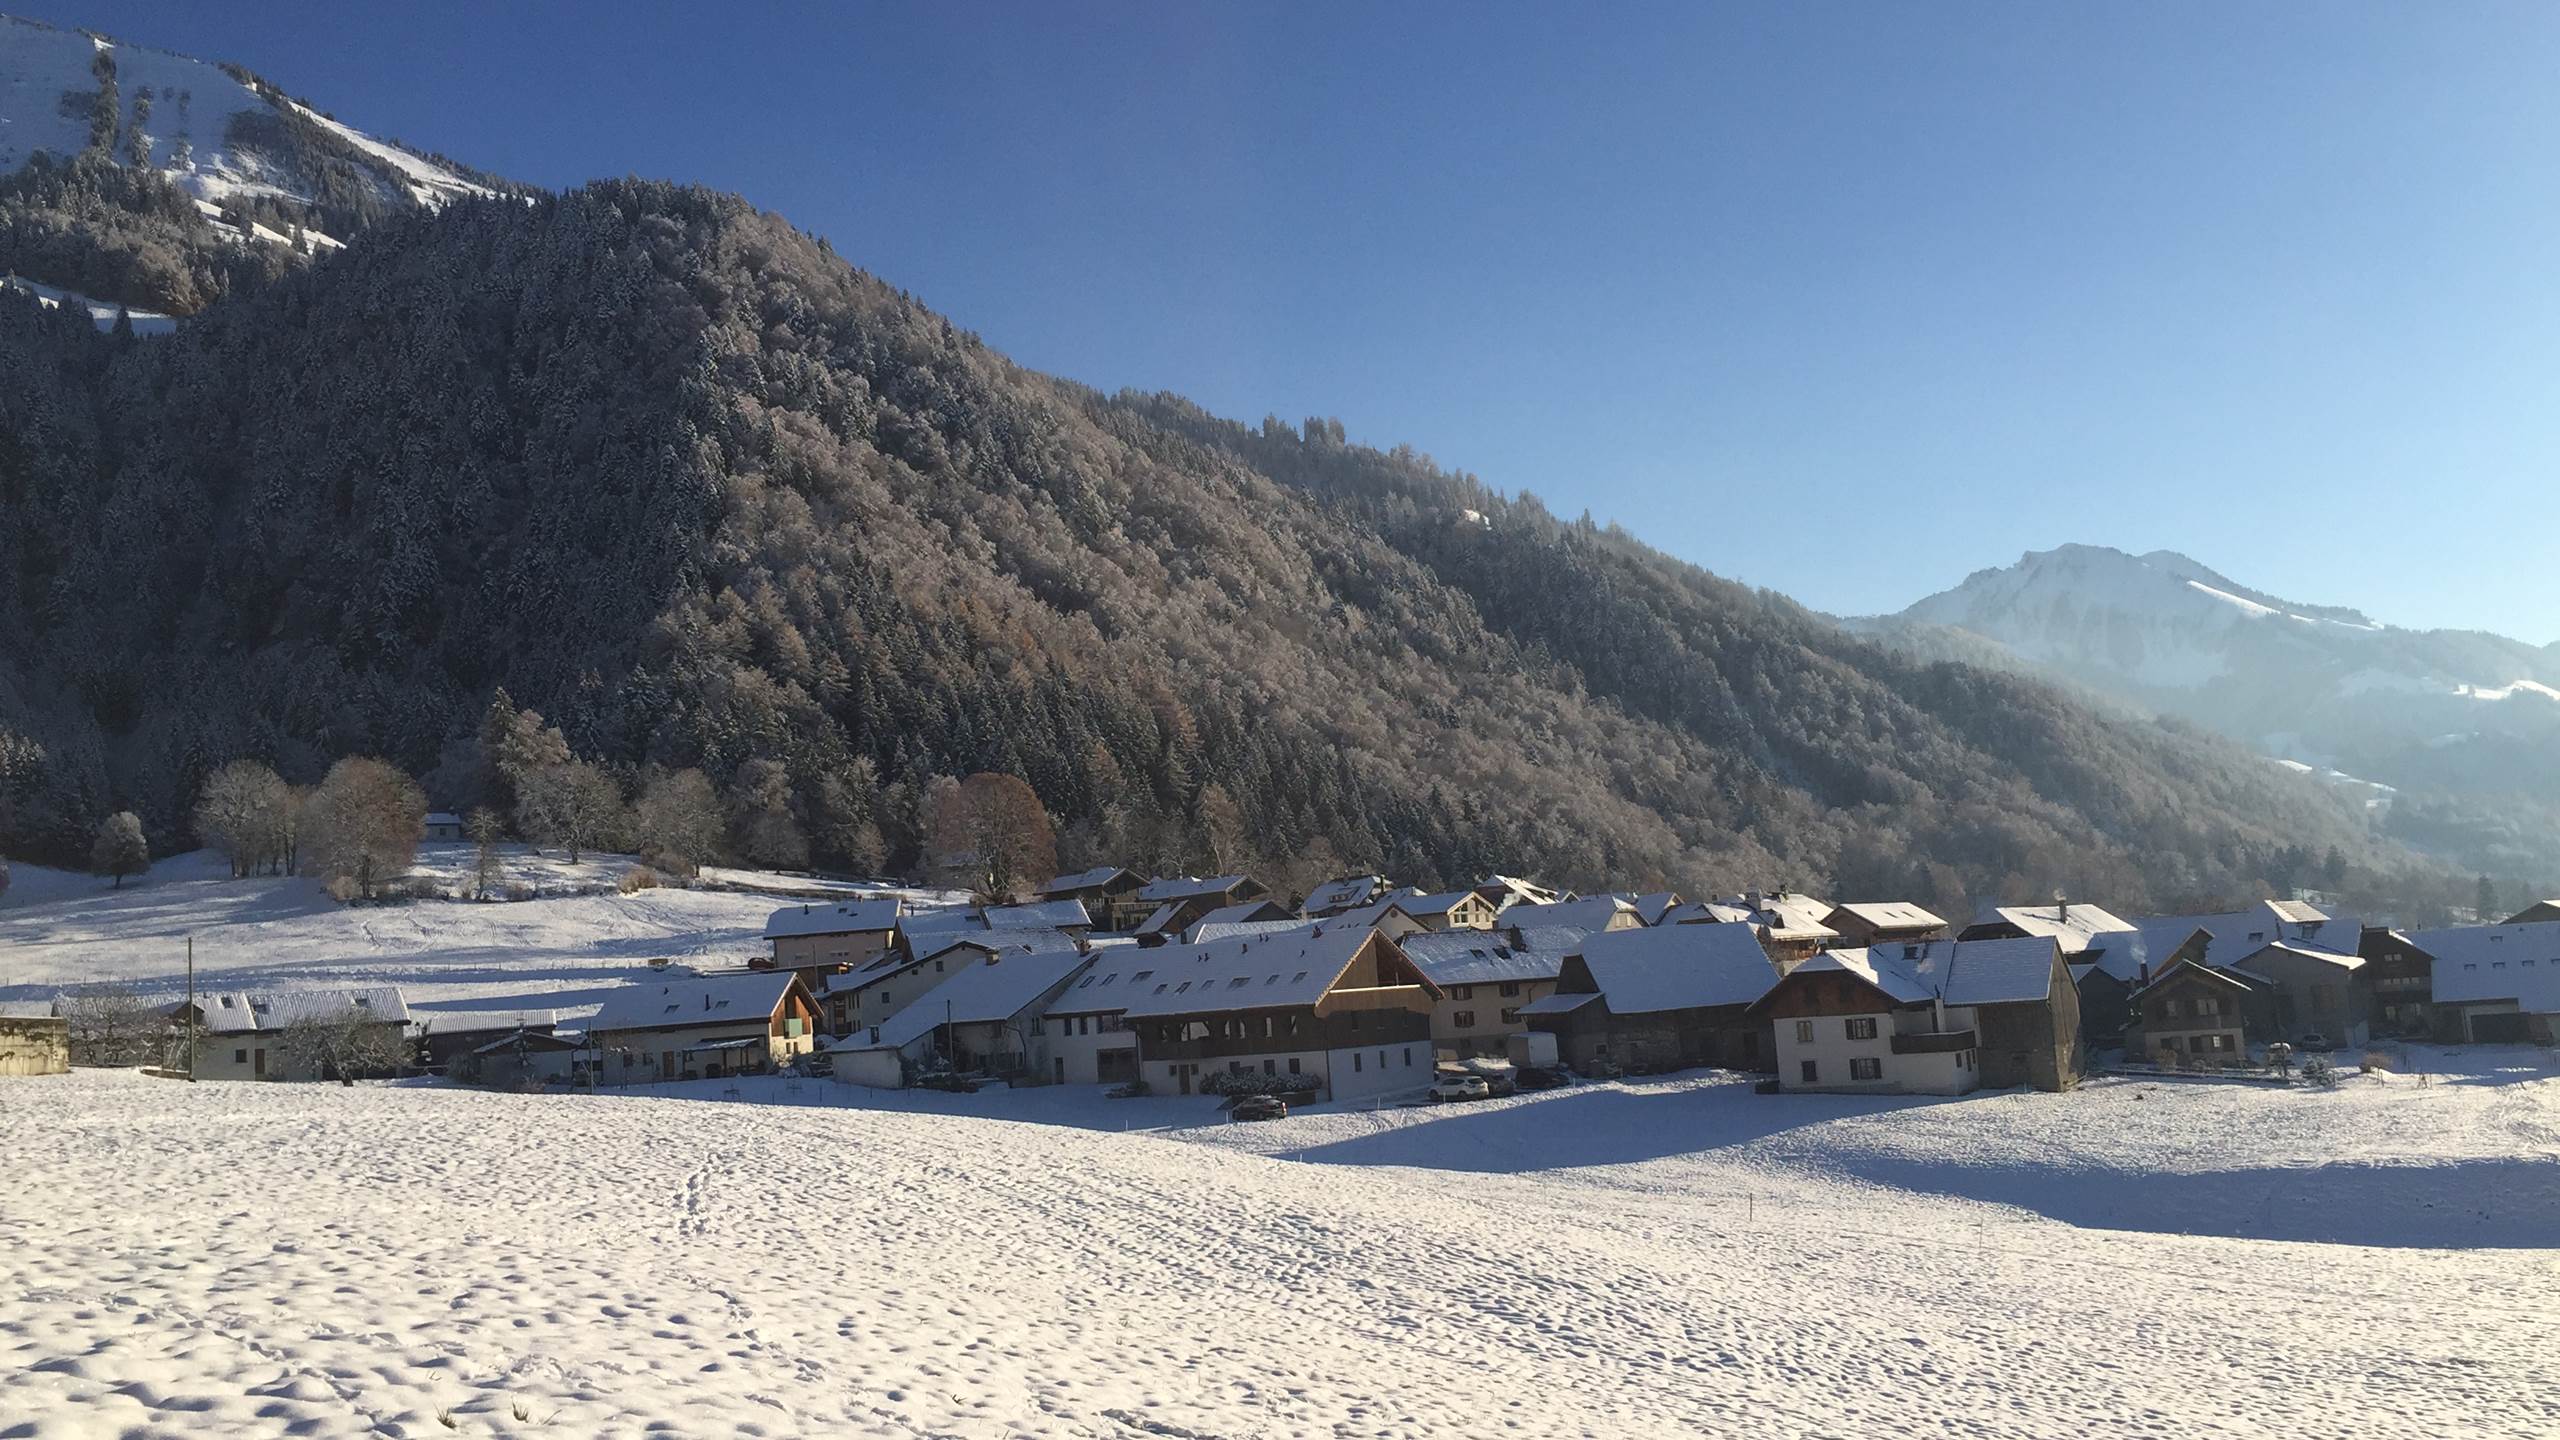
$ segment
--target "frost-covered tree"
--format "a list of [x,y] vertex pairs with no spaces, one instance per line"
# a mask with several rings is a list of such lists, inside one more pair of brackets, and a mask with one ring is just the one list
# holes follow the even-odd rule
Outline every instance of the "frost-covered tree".
[[641,859],[669,875],[692,875],[704,863],[718,861],[724,848],[725,827],[718,796],[709,780],[699,769],[652,772],[645,781],[633,820]]
[[312,794],[308,812],[310,839],[325,878],[343,883],[353,896],[370,899],[411,865],[424,832],[425,794],[399,767],[379,758],[357,757],[337,761]]
[[235,878],[282,867],[288,847],[294,801],[290,787],[273,770],[256,760],[233,760],[208,778],[192,815],[198,839],[224,853]]
[[110,815],[100,824],[92,844],[91,867],[93,873],[114,877],[114,888],[120,889],[123,877],[142,873],[149,868],[149,847],[139,817],[129,810]]
[[475,847],[474,898],[486,900],[502,880],[500,859],[497,847],[503,835],[503,826],[498,814],[487,806],[480,806],[471,811],[467,821],[467,832]]
[[629,825],[629,813],[614,777],[591,763],[575,760],[526,772],[516,780],[519,826],[535,843],[560,846],[571,864],[579,863],[583,853],[618,842]]

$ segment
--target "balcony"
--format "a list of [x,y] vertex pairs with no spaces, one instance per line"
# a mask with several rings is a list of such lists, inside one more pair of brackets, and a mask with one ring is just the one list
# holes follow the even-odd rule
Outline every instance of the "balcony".
[[1927,1054],[1944,1054],[1977,1047],[1976,1031],[1968,1029],[1948,1032],[1898,1033],[1891,1036],[1891,1052],[1898,1055]]

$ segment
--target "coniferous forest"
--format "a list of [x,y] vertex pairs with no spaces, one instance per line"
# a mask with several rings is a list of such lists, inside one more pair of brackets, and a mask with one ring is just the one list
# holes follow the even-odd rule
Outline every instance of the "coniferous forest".
[[2125,909],[2210,902],[2350,869],[2375,886],[2443,880],[2340,801],[2196,731],[2102,715],[2028,678],[1890,653],[1799,609],[1410,453],[1348,444],[1336,421],[1233,423],[1170,395],[1107,395],[1030,372],[772,216],[702,189],[618,181],[538,200],[511,196],[379,219],[347,251],[271,274],[220,276],[226,294],[166,339],[139,339],[0,293],[0,852],[58,863],[86,854],[102,816],[130,809],[161,852],[193,843],[190,813],[208,775],[246,757],[306,784],[350,754],[391,759],[448,810],[491,803],[481,727],[501,689],[636,795],[648,770],[699,769],[714,785],[735,859],[877,873],[918,867],[936,778],[990,771],[1027,780],[1055,822],[1059,858],[1171,869],[1243,865],[1285,879],[1373,866],[1423,886],[1515,869],[1573,886],[1786,887],[1944,903],[2084,894]]

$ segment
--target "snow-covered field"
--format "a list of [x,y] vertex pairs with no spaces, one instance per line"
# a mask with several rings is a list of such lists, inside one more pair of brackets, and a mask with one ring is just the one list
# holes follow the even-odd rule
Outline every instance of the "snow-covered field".
[[[205,851],[170,857],[118,889],[99,877],[21,865],[0,904],[0,1000],[44,998],[64,987],[114,980],[161,992],[181,983],[189,934],[194,938],[198,985],[207,988],[313,987],[386,983],[403,985],[412,1004],[434,1007],[538,993],[543,1007],[575,1010],[597,1004],[609,987],[645,975],[654,956],[705,966],[734,966],[765,951],[761,928],[773,910],[792,901],[778,893],[824,883],[732,869],[705,877],[720,889],[615,891],[632,858],[597,854],[572,867],[559,855],[510,846],[504,852],[505,879],[538,889],[542,898],[515,902],[428,900],[369,906],[341,906],[307,878],[231,878],[221,858]],[[423,846],[413,875],[459,893],[469,882],[476,852],[468,843]],[[928,892],[902,892],[921,905],[956,898]]]
[[[1703,1076],[1428,1110],[1302,1114],[1268,1126],[1214,1126],[1206,1101],[1109,1102],[1069,1089],[930,1097],[756,1081],[735,1101],[715,1081],[656,1094],[521,1097],[420,1086],[193,1086],[113,1072],[0,1082],[0,1295],[0,1436],[375,1434],[1042,1436],[2193,1436],[2548,1435],[2560,1429],[2560,1308],[2551,1301],[2560,1209],[2552,1115],[2560,1081],[2547,1056],[2479,1051],[2437,1082],[2351,1080],[2333,1093],[2102,1081],[2077,1094],[1902,1102],[1752,1095],[1743,1083]],[[2345,1245],[2272,1239],[2298,1213]]]
[[[1224,1125],[1205,1099],[1106,1100],[1090,1089],[888,1094],[817,1082],[715,1081],[601,1095],[507,1096],[434,1086],[194,1086],[111,1072],[1,1082],[0,1436],[367,1434],[1121,1436],[2320,1436],[2560,1434],[2560,1063],[2537,1050],[2411,1051],[2411,1075],[2348,1078],[2336,1091],[2106,1079],[2070,1095],[1994,1094],[1953,1101],[1762,1095],[1714,1073],[1443,1108],[1305,1111],[1272,1125]],[[426,1006],[530,994],[574,1011],[660,956],[728,964],[750,955],[775,893],[612,889],[629,860],[512,853],[508,869],[546,899],[339,907],[306,880],[230,880],[211,856],[175,856],[128,886],[24,866],[0,906],[0,999],[102,978],[172,984],[191,932],[204,985],[402,984]],[[419,873],[450,888],[468,875],[469,847],[430,847]],[[717,884],[808,889],[810,880],[725,871]]]

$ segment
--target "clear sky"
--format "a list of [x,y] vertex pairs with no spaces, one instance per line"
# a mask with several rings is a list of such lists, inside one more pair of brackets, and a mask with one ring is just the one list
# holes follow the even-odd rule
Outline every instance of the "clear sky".
[[1847,614],[1895,608],[1980,569],[2065,540],[2185,551],[2257,588],[2389,619],[2560,638],[2560,5],[2471,3],[1529,4],[719,6],[640,4],[0,3],[15,12],[251,67],[353,124],[547,187],[625,173],[693,180],[746,194],[1030,364],[1107,388],[1173,389],[1235,417],[1339,415],[1357,440],[1414,446],[1567,515],[1588,509],[1709,568]]

